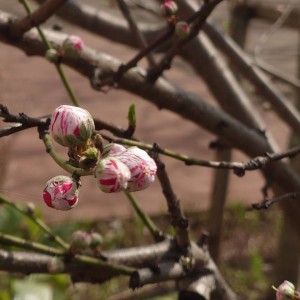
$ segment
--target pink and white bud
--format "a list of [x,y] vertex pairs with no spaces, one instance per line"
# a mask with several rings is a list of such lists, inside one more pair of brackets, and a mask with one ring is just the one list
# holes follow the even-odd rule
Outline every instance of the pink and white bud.
[[129,179],[131,178],[131,174],[128,168],[122,161],[115,157],[108,156],[100,161],[97,165],[94,171],[94,175],[97,179],[98,185],[100,189],[104,192],[109,193],[118,192],[122,190],[127,188],[127,184]]
[[55,141],[63,146],[67,147],[78,146],[84,144],[91,136],[95,130],[95,127],[93,119],[89,112],[86,110],[78,107],[66,105],[61,105],[54,110],[51,117],[50,128],[50,132],[52,136]]
[[290,282],[286,280],[277,288],[276,295],[276,299],[279,300],[284,300],[293,299],[293,297],[295,294],[295,286]]
[[166,0],[161,6],[161,8],[163,15],[167,16],[171,16],[175,14],[176,14],[177,10],[178,10],[178,6],[177,5],[174,1],[170,0]]
[[64,41],[62,46],[64,53],[68,55],[73,57],[77,57],[79,53],[83,48],[84,47],[84,43],[82,39],[80,37],[73,35],[69,36],[64,40]]
[[127,190],[131,191],[137,191],[145,189],[150,186],[150,184],[154,182],[157,169],[157,167],[154,161],[147,153],[147,152],[137,147],[130,147],[124,152],[115,156],[118,158],[128,167],[131,173],[131,177],[128,183]]
[[43,199],[47,206],[59,210],[65,211],[69,210],[77,205],[78,201],[78,195],[79,191],[77,182],[73,179],[69,177],[63,175],[54,177],[47,182],[43,191]]
[[122,145],[113,143],[111,148],[108,154],[108,155],[113,156],[119,155],[120,154],[126,151],[126,148]]
[[183,21],[180,21],[176,23],[175,28],[175,32],[178,37],[182,39],[187,37],[188,36],[190,32],[190,28],[189,24]]

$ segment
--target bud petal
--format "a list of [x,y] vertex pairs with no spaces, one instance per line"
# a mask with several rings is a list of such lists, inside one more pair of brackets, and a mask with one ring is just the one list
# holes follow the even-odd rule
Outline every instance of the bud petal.
[[278,287],[278,288],[276,292],[276,299],[279,300],[284,300],[293,299],[293,297],[295,293],[295,286],[290,282],[286,280]]
[[72,57],[74,57],[76,58],[81,50],[83,49],[84,45],[83,41],[80,37],[73,35],[71,35],[64,40],[62,47],[64,51],[64,53]]
[[161,6],[161,7],[163,14],[163,15],[167,16],[171,16],[175,14],[177,12],[178,8],[177,4],[174,1],[170,0],[166,0]]
[[97,179],[99,188],[104,192],[109,193],[118,192],[127,187],[127,183],[131,175],[128,167],[117,158],[109,156],[100,161],[97,165],[94,171],[94,174]]
[[87,110],[78,107],[66,105],[62,105],[57,107],[52,114],[50,126],[50,132],[52,136],[55,141],[63,146],[67,147],[76,146],[80,145],[86,142],[91,136],[95,129],[93,118]]
[[131,173],[131,177],[129,181],[128,180],[128,185],[127,189],[130,191],[137,191],[142,190],[150,186],[150,184],[154,182],[157,169],[157,167],[154,161],[147,153],[147,152],[137,147],[129,147],[126,151],[121,153],[121,154],[116,156],[128,167]]
[[46,184],[43,193],[43,198],[46,205],[52,208],[65,211],[69,210],[77,205],[78,201],[78,194],[79,192],[77,183],[72,178],[65,176],[56,176],[49,180]]
[[183,21],[180,21],[176,23],[175,28],[175,32],[178,37],[184,39],[182,38],[186,38],[189,34],[190,32],[190,28],[189,24]]
[[123,145],[112,143],[114,144],[109,144],[112,145],[109,151],[108,155],[113,156],[115,156],[122,153],[122,152],[126,151],[126,149]]

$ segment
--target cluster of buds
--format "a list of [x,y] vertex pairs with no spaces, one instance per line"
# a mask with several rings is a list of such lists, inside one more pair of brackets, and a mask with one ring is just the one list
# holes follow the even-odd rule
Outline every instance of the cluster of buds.
[[276,290],[276,299],[279,300],[298,299],[300,299],[299,293],[295,290],[295,285],[290,282],[286,280],[284,282],[280,284],[278,288],[275,288],[273,285],[273,289]]
[[77,58],[79,54],[83,49],[84,48],[84,44],[83,40],[79,37],[74,35],[70,35],[64,40],[61,48],[57,49],[51,48],[47,50],[45,55],[46,59],[53,63],[59,63],[60,60],[62,56],[66,56],[65,55],[70,57]]
[[72,251],[77,252],[84,250],[90,249],[92,250],[96,250],[100,248],[103,242],[103,238],[102,237],[99,233],[93,232],[87,232],[79,230],[74,232],[71,237],[71,244],[70,246]]
[[150,186],[150,184],[154,181],[157,167],[154,161],[145,151],[134,146],[126,149],[125,147],[117,144],[113,144],[106,158],[100,161],[95,168],[94,174],[97,179],[98,185],[101,190],[108,193],[118,192],[124,189],[131,192],[136,191],[143,190]]
[[170,0],[166,0],[161,6],[161,10],[163,15],[166,17],[169,23],[174,25],[175,27],[175,34],[181,39],[185,38],[189,35],[190,31],[190,27],[188,23],[184,21],[179,21],[176,15],[178,8],[177,4],[174,1]]
[[[53,139],[62,146],[68,147],[69,162],[75,166],[93,171],[99,187],[103,192],[108,193],[119,192],[123,190],[132,191],[139,191],[149,187],[155,178],[157,167],[153,159],[143,150],[136,147],[125,148],[124,146],[117,144],[107,144],[103,146],[102,139],[99,134],[94,135],[95,127],[93,119],[87,110],[73,106],[61,105],[55,109],[51,116],[50,127],[50,133]],[[79,180],[66,176],[55,176],[46,183],[43,194],[43,199],[47,206],[59,210],[68,210],[76,206],[78,202],[79,185]]]

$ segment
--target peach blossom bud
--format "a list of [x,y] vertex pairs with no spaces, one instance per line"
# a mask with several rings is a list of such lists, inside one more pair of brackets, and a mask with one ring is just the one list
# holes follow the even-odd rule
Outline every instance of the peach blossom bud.
[[182,38],[186,38],[189,34],[190,32],[190,28],[189,24],[183,21],[180,21],[176,23],[175,28],[175,32],[178,37],[184,39]]
[[118,158],[128,167],[131,173],[131,177],[129,181],[128,180],[128,185],[127,190],[132,191],[137,191],[142,190],[150,186],[150,184],[154,182],[157,169],[157,167],[153,159],[148,155],[146,151],[134,146],[129,148],[124,152],[116,156]]
[[84,45],[83,41],[80,37],[73,35],[71,35],[64,40],[62,47],[64,51],[64,53],[72,57],[77,57],[80,51],[83,49]]
[[177,4],[173,1],[169,0],[166,0],[161,6],[161,10],[162,8],[163,15],[167,16],[171,16],[175,14],[177,12],[178,8]]
[[277,288],[276,295],[276,299],[279,300],[284,300],[293,299],[293,297],[295,293],[295,286],[290,282],[286,280]]
[[94,175],[97,179],[98,185],[100,189],[104,192],[109,193],[118,192],[123,189],[127,188],[127,183],[131,176],[130,172],[127,166],[121,162],[118,158],[109,156],[99,161],[94,171]]
[[109,154],[110,156],[114,156],[120,154],[125,151],[126,151],[126,149],[123,145],[117,144],[113,143],[115,144],[112,144],[112,148],[110,149]]
[[50,48],[52,49],[48,49],[46,52],[45,56],[48,61],[52,63],[57,63],[59,59],[59,55],[56,49]]
[[71,247],[74,249],[86,249],[90,244],[92,239],[90,233],[83,231],[80,230],[73,232],[71,240]]
[[54,177],[47,182],[44,189],[43,194],[43,198],[46,205],[52,208],[59,210],[65,211],[69,210],[77,205],[78,201],[78,194],[79,192],[77,183],[71,178],[63,175]]
[[103,242],[103,238],[99,233],[93,232],[89,235],[91,236],[91,240],[90,245],[89,245],[91,249],[94,249],[100,246]]
[[93,118],[87,110],[78,107],[66,105],[62,105],[57,107],[52,114],[50,126],[50,132],[52,136],[55,141],[63,146],[68,147],[76,146],[84,144],[91,136],[95,129]]

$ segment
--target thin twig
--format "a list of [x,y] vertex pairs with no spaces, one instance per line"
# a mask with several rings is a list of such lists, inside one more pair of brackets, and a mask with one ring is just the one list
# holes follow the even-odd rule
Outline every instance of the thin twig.
[[[141,49],[142,47],[142,49],[147,47],[147,43],[146,40],[143,35],[139,29],[130,12],[124,0],[117,0],[117,3],[120,9],[127,21],[130,27],[130,29],[132,33],[136,38],[138,44]],[[156,64],[154,59],[151,53],[149,52],[146,56],[147,59],[150,66],[154,67]]]
[[182,211],[180,206],[180,202],[177,197],[173,190],[171,183],[164,164],[157,155],[155,158],[156,163],[158,168],[157,172],[157,176],[160,182],[162,189],[164,195],[166,199],[169,213],[170,213],[171,223],[174,228],[176,233],[175,237],[178,247],[184,252],[190,244],[188,229],[188,220],[184,215]]
[[285,194],[280,196],[269,199],[266,199],[261,202],[252,204],[251,207],[256,210],[267,209],[272,205],[277,202],[290,199],[290,200],[294,200],[299,198],[300,196],[300,191],[296,192],[294,192]]

